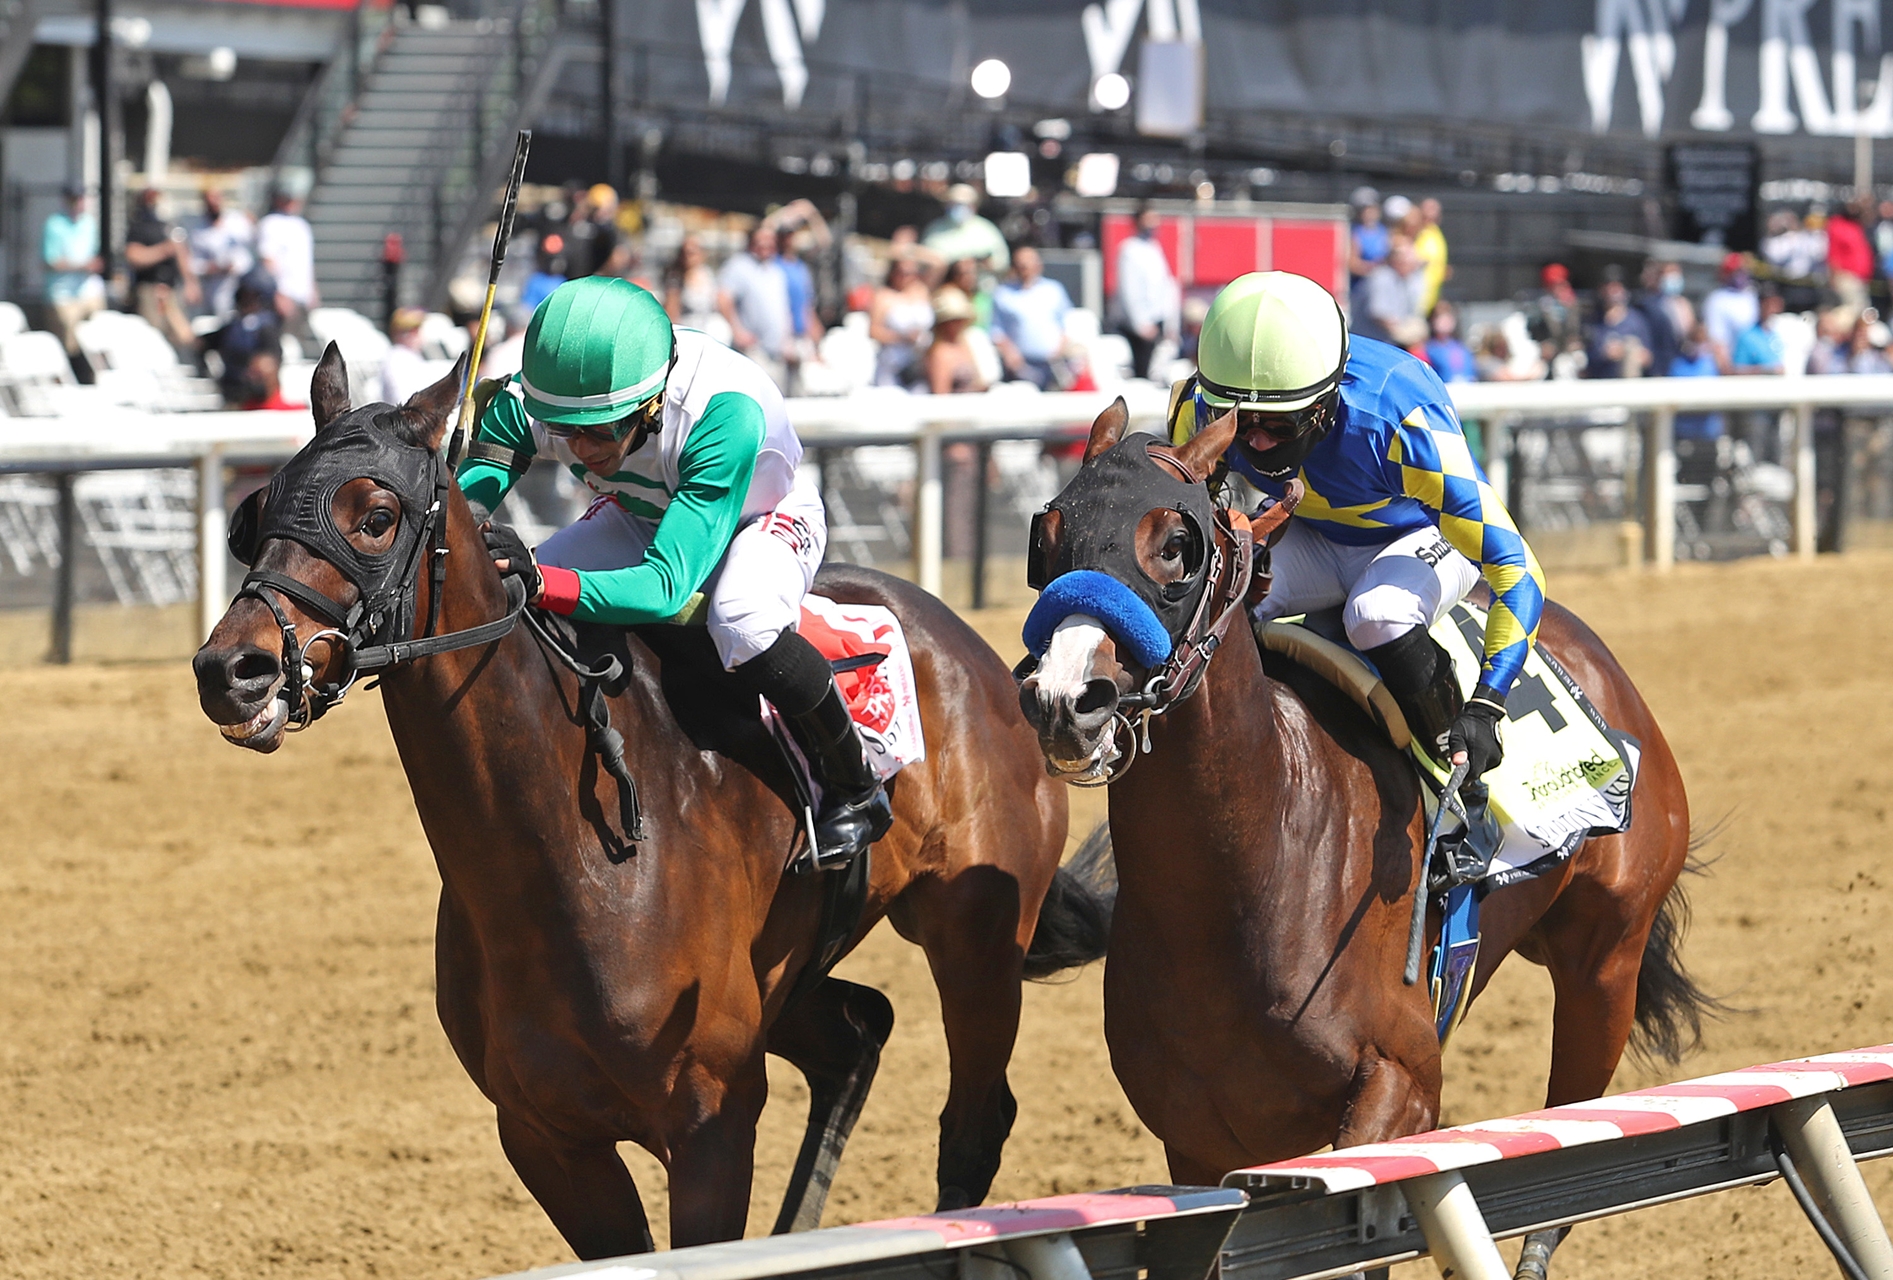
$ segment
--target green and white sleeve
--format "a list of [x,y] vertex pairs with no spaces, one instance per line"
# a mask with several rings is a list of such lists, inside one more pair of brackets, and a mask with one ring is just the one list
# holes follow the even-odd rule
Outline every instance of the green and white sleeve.
[[714,571],[738,530],[764,436],[765,420],[761,406],[755,399],[735,391],[714,395],[688,437],[679,460],[679,487],[661,518],[644,560],[635,566],[605,571],[576,571],[542,565],[545,586],[541,606],[586,621],[628,626],[674,618]]
[[473,434],[474,446],[458,468],[457,479],[465,497],[494,513],[519,477],[524,474],[537,451],[531,422],[519,397],[511,393],[510,387],[495,394],[480,417]]

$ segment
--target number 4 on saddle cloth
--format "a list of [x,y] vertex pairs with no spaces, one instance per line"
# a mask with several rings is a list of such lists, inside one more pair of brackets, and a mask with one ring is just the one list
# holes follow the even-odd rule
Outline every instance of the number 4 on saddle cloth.
[[[1470,879],[1436,875],[1428,890],[1444,900],[1442,934],[1429,966],[1437,1032],[1443,1045],[1463,1016],[1479,945],[1479,903],[1487,893],[1549,872],[1566,862],[1585,839],[1627,831],[1640,752],[1636,739],[1609,726],[1565,669],[1542,646],[1534,645],[1508,696],[1504,761],[1484,776],[1503,840],[1482,873]],[[1256,635],[1265,651],[1283,655],[1337,686],[1382,726],[1396,747],[1407,750],[1421,773],[1427,822],[1432,822],[1447,773],[1412,740],[1403,717],[1369,661],[1347,644],[1338,609],[1259,624]],[[1485,610],[1462,601],[1430,633],[1450,655],[1464,695],[1471,696],[1484,650]],[[1446,839],[1463,824],[1449,810]]]

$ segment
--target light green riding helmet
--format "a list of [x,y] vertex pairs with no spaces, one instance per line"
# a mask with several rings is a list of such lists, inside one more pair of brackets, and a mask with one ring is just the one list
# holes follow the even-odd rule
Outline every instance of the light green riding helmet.
[[1205,404],[1222,410],[1234,405],[1273,412],[1293,412],[1313,403],[1341,382],[1348,356],[1347,327],[1338,303],[1324,287],[1306,277],[1281,270],[1245,274],[1224,287],[1210,306],[1199,338],[1198,385]]
[[625,280],[594,276],[567,282],[556,289],[535,311],[525,338],[521,384],[526,410],[540,421],[577,426],[593,426],[622,420],[663,391],[676,351],[671,320],[660,302],[648,291]]

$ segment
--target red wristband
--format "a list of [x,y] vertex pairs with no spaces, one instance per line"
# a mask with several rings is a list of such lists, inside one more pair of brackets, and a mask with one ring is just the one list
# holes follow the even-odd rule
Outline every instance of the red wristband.
[[539,568],[543,586],[537,606],[562,615],[572,615],[578,603],[580,591],[580,575],[575,571],[561,567],[541,564]]

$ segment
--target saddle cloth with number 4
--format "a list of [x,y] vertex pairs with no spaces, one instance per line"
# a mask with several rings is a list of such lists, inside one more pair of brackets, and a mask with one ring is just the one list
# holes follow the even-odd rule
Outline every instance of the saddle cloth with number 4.
[[[1488,891],[1544,874],[1566,861],[1586,838],[1627,831],[1640,752],[1636,738],[1609,727],[1571,676],[1542,646],[1534,644],[1507,700],[1503,763],[1485,775],[1492,810],[1505,835],[1483,881]],[[1333,682],[1384,725],[1391,726],[1400,716],[1369,662],[1346,644],[1336,615],[1278,619],[1257,628],[1263,648],[1286,655]],[[1469,697],[1477,680],[1484,649],[1485,611],[1470,602],[1460,602],[1430,632],[1451,656],[1463,692]],[[1429,817],[1447,773],[1412,742],[1403,721],[1389,731],[1397,746],[1405,746],[1433,785],[1425,790]]]

